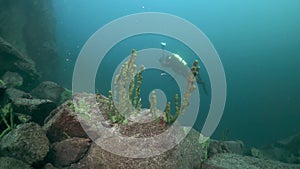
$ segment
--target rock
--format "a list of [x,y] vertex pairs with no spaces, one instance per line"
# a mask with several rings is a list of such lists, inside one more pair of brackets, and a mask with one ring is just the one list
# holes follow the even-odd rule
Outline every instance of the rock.
[[33,96],[36,98],[43,99],[47,99],[52,101],[56,103],[57,104],[61,103],[62,97],[62,96],[66,90],[66,89],[53,82],[49,81],[45,81],[40,84],[34,89],[31,92],[32,96]]
[[0,157],[0,169],[33,169],[30,166],[22,161],[9,157]]
[[71,139],[62,140],[64,141],[54,143],[51,145],[49,158],[52,164],[57,167],[64,167],[69,166],[73,163],[77,162],[84,156],[88,149],[91,143],[91,140],[86,138],[69,138]]
[[[152,157],[144,158],[131,158],[117,155],[104,149],[93,142],[85,156],[78,162],[71,164],[71,167],[65,167],[75,169],[80,168],[99,169],[103,168],[105,169],[124,168],[124,167],[133,169],[138,168],[171,168],[178,168],[182,169],[191,168],[200,161],[201,163],[207,156],[207,143],[204,144],[200,143],[200,133],[192,129],[182,141],[179,144],[176,136],[182,134],[187,131],[182,126],[182,130],[174,133],[165,133],[169,136],[162,139],[164,140],[155,140],[158,141],[149,143],[148,147],[152,147],[154,146],[160,149],[165,149],[167,145],[163,144],[170,140],[178,144],[170,150]],[[103,122],[103,119],[99,118],[99,114],[103,109],[94,110],[97,106],[103,106],[103,103],[95,104],[90,101],[94,98],[89,94],[79,94],[75,96],[73,101],[68,101],[53,111],[45,121],[45,124],[43,128],[47,133],[47,135],[51,142],[59,142],[74,137],[85,138],[87,135],[81,126],[85,126],[92,131],[89,135],[94,141],[100,141],[107,146],[104,148],[123,150],[133,150],[149,153],[148,150],[142,150],[138,148],[142,144],[139,142],[131,142],[128,144],[118,144],[120,140],[119,137],[111,136],[107,135],[101,130],[94,134],[95,131],[92,126],[96,127]],[[105,128],[111,132],[115,132],[131,134],[140,136],[146,133],[135,133],[137,128],[149,134],[148,130],[142,127],[149,124],[145,124],[139,124],[122,128],[120,125],[116,124]],[[166,127],[165,123],[161,122],[153,122],[154,127],[152,129],[158,129],[162,126]],[[77,104],[82,106],[76,107]],[[133,126],[141,127],[140,129]]]
[[229,151],[227,146],[225,145],[220,141],[215,140],[211,140],[210,144],[208,148],[208,157],[211,157],[216,154],[223,153],[228,153]]
[[6,93],[7,96],[9,100],[13,100],[19,98],[25,98],[30,99],[31,97],[31,95],[30,94],[20,90],[13,88],[8,88],[5,93]]
[[46,119],[43,128],[45,130],[50,142],[58,142],[64,140],[68,138],[77,137],[82,138],[86,138],[88,137],[84,130],[83,130],[79,121],[77,119],[75,110],[70,106],[74,104],[73,103],[72,101],[68,101],[63,104],[55,109],[50,114]]
[[224,141],[223,144],[225,144],[229,152],[229,153],[240,154],[242,155],[244,151],[244,143],[242,141],[238,140],[236,141]]
[[30,164],[36,163],[42,161],[46,156],[49,150],[49,141],[41,127],[37,124],[35,123],[24,123],[26,124],[21,124],[17,126],[17,128],[12,130],[11,132],[4,136],[2,140],[1,139],[0,149],[1,155],[15,158],[27,163]]
[[44,169],[58,169],[51,164],[51,163],[47,163],[43,168]]
[[291,152],[292,153],[298,153],[300,150],[300,133],[295,135],[294,135],[282,140],[278,141],[277,142],[275,146],[278,147],[282,147],[287,150]]
[[257,158],[263,159],[264,157],[263,153],[258,149],[256,148],[250,148],[250,156]]
[[35,63],[30,58],[25,55],[21,53],[14,47],[9,43],[6,41],[1,37],[0,38],[0,61],[1,59],[0,66],[0,75],[2,76],[5,72],[9,71],[18,73],[23,79],[23,84],[22,88],[27,89],[31,89],[32,86],[35,86],[38,81],[39,77],[39,73],[38,75],[35,65]]
[[244,145],[242,141],[223,141],[211,140],[208,150],[208,156],[210,157],[216,154],[221,153],[228,153],[243,154],[244,150]]
[[14,72],[11,72],[9,71],[5,73],[2,77],[3,81],[6,85],[6,86],[11,87],[19,87],[23,85],[23,79],[18,73]]
[[[172,149],[156,156],[145,158],[130,158],[116,155],[101,148],[100,146],[93,142],[86,156],[76,164],[72,164],[68,169],[72,169],[87,168],[92,169],[108,169],[123,168],[138,169],[142,168],[160,169],[171,169],[178,168],[187,169],[195,167],[195,162],[203,158],[203,153],[207,150],[203,150],[199,142],[199,133],[192,129],[191,131],[183,141]],[[114,144],[112,141],[111,143],[113,146]]]
[[295,135],[287,138],[276,142],[266,147],[261,149],[251,148],[250,151],[250,155],[254,157],[268,159],[279,161],[287,163],[291,163],[300,164],[300,133]]
[[15,99],[13,99],[12,102],[13,108],[15,112],[28,115],[32,117],[32,121],[36,122],[41,125],[45,124],[44,123],[44,119],[50,114],[50,112],[56,108],[56,104],[53,102],[49,100],[35,99],[17,98]]
[[276,161],[260,159],[252,157],[239,155],[237,154],[223,153],[221,154],[217,154],[212,157],[206,162],[204,166],[210,167],[217,167],[225,169],[300,169],[300,165],[290,164],[288,164]]

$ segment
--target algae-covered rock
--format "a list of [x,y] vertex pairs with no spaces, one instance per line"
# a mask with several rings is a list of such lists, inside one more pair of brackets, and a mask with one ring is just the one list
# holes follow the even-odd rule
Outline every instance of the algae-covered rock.
[[39,99],[35,99],[19,98],[15,98],[17,99],[13,99],[12,102],[13,108],[15,112],[24,114],[28,115],[32,117],[32,121],[36,122],[41,125],[43,125],[44,121],[44,120],[50,113],[50,112],[56,108],[56,104],[53,102],[49,100]]
[[18,87],[23,85],[23,79],[18,73],[14,72],[11,72],[9,71],[5,73],[2,77],[3,81],[6,85],[6,86],[11,87]]
[[25,98],[30,99],[31,97],[31,95],[30,94],[20,90],[13,88],[8,88],[5,93],[6,93],[7,96],[9,100],[14,100],[18,98]]
[[10,157],[0,157],[0,169],[32,169],[29,165],[20,160],[15,159]]
[[32,96],[36,98],[43,99],[47,99],[52,101],[56,103],[57,104],[61,103],[62,99],[62,95],[64,96],[65,92],[66,94],[66,89],[58,85],[57,83],[49,81],[45,81],[45,82],[40,83],[36,88],[31,91]]
[[17,128],[12,130],[11,132],[4,136],[2,140],[1,139],[0,149],[1,155],[6,156],[12,157],[23,161],[29,164],[32,164],[43,160],[46,156],[49,150],[49,141],[41,127],[38,124],[34,123],[24,123],[26,124],[21,124],[17,126]]

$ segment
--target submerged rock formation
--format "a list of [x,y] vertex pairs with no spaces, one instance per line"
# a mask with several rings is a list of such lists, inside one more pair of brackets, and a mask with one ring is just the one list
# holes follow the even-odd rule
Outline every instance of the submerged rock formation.
[[[25,0],[27,1],[19,0],[12,1],[10,0],[0,0],[0,36],[14,46],[14,48],[24,55],[28,55],[36,62],[38,71],[42,74],[43,78],[47,78],[49,80],[53,80],[56,75],[55,70],[51,68],[57,65],[57,58],[58,58],[56,45],[55,26],[55,22],[54,18],[53,13],[52,1],[46,0]],[[7,65],[12,66],[9,62],[3,62],[0,58],[0,63],[6,63]],[[1,77],[1,71],[0,74]]]
[[[16,48],[2,38],[0,36],[0,77],[4,75],[4,77],[8,83],[16,83],[18,84],[13,84],[13,86],[18,86],[23,85],[22,88],[26,90],[30,90],[33,86],[35,86],[38,81],[40,76],[37,72],[34,61],[29,58],[28,56],[23,54]],[[14,77],[18,77],[17,79],[10,79],[10,77],[13,78],[12,75],[14,75]],[[19,80],[21,76],[22,80]],[[23,84],[19,84],[17,83],[22,83]]]
[[252,157],[239,155],[237,154],[224,153],[222,154],[218,154],[212,157],[204,164],[202,169],[299,169],[300,165],[290,164],[288,164],[276,161],[263,159],[260,159]]

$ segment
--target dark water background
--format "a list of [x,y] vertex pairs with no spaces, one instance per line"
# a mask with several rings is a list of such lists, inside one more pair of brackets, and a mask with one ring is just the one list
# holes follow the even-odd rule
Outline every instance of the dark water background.
[[[71,88],[73,66],[82,47],[88,38],[98,29],[113,20],[126,15],[141,12],[163,12],[179,16],[193,23],[206,34],[214,45],[224,66],[227,82],[227,100],[223,117],[213,137],[219,139],[225,130],[229,130],[228,139],[241,139],[249,145],[261,146],[271,142],[300,132],[300,29],[300,0],[251,0],[246,1],[234,0],[219,1],[199,0],[191,0],[187,1],[179,0],[94,0],[85,1],[81,0],[53,0],[54,4],[57,23],[57,35],[59,51],[61,59],[57,68],[62,73],[58,77],[58,82],[66,87]],[[110,87],[111,77],[115,68],[124,57],[128,56],[132,48],[141,49],[153,47],[159,49],[161,40],[167,42],[167,50],[180,54],[191,64],[196,55],[181,43],[166,37],[151,35],[145,35],[128,39],[115,46],[106,56],[105,65],[100,67],[96,83],[98,91],[106,95]],[[160,78],[160,72],[154,71],[145,75],[142,97],[146,97],[151,89],[161,87],[167,94],[174,95],[178,88],[170,79]],[[198,121],[194,127],[199,130],[209,105],[209,97],[201,96],[203,106]],[[205,69],[201,72],[205,81],[209,81]],[[147,77],[156,78],[156,83],[150,80],[146,81]]]

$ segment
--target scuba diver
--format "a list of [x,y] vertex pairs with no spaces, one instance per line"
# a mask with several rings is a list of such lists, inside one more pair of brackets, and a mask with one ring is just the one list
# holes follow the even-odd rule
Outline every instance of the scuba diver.
[[[165,41],[160,43],[162,51],[162,56],[159,60],[159,61],[162,65],[170,68],[176,73],[181,75],[185,77],[188,77],[189,71],[187,68],[188,67],[186,62],[182,57],[177,54],[172,53],[171,55],[167,56],[166,57],[165,50],[166,45]],[[196,59],[193,65],[190,70],[193,74],[196,79],[197,84],[202,86],[203,90],[206,95],[208,95],[206,84],[202,79],[199,73],[200,67],[201,66],[197,66],[198,62]],[[163,75],[167,75],[164,72],[160,74]]]

